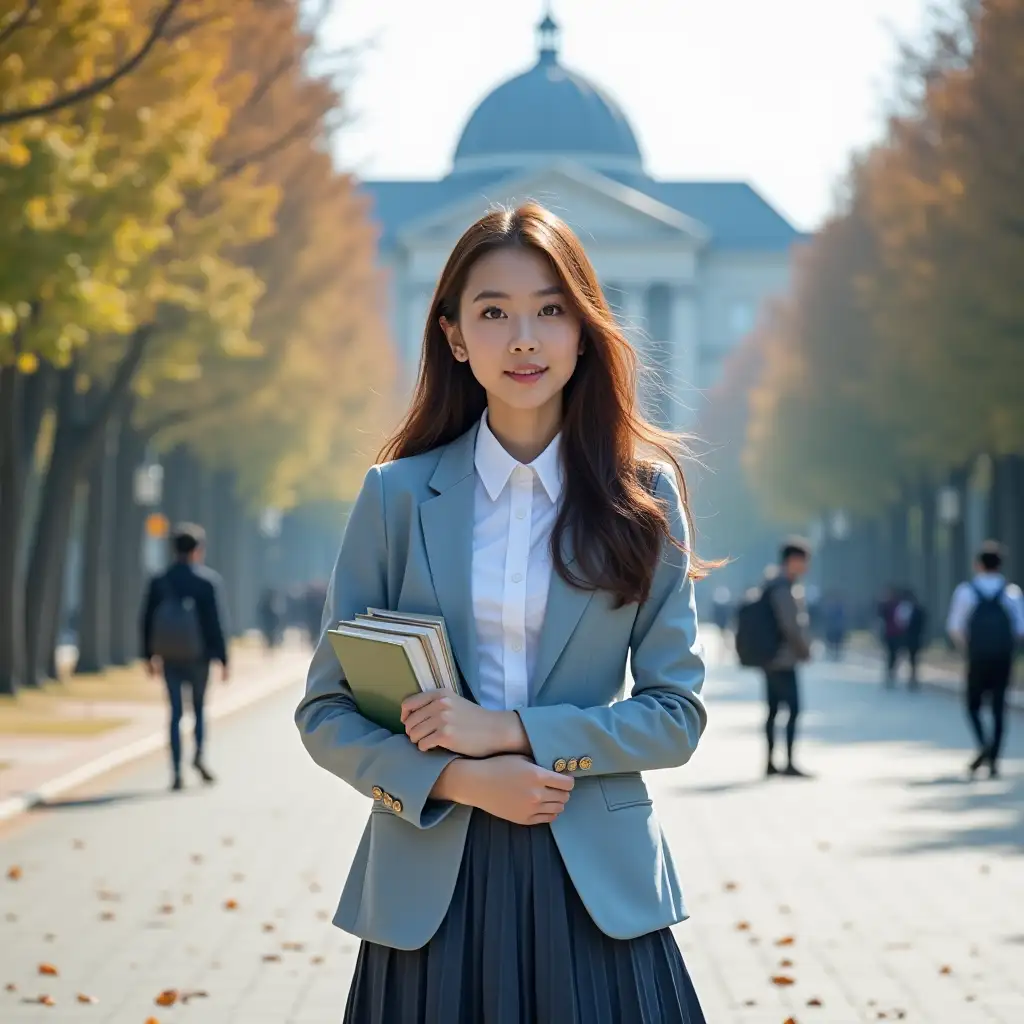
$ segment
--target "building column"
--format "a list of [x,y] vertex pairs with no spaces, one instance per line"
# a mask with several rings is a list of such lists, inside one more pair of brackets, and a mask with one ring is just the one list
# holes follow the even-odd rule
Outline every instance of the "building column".
[[699,363],[700,347],[698,310],[696,289],[689,283],[672,288],[670,346],[674,399],[674,429],[685,429],[693,422],[698,412],[699,390],[703,382],[699,380]]

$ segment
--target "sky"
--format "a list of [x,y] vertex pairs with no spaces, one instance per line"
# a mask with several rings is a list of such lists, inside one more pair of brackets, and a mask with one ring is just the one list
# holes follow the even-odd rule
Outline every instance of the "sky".
[[[927,0],[553,0],[552,11],[562,30],[561,60],[614,96],[633,125],[650,175],[667,180],[747,180],[799,228],[812,231],[831,210],[835,188],[853,152],[880,136],[896,77],[900,41],[918,41],[924,26]],[[346,97],[351,120],[335,141],[340,162],[364,178],[432,178],[446,174],[460,131],[479,100],[496,85],[532,65],[536,54],[535,31],[545,0],[336,0],[322,40],[329,48],[359,47]]]

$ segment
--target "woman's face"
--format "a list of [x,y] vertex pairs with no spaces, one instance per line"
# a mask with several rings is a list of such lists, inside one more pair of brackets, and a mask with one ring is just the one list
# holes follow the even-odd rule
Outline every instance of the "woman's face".
[[537,411],[561,401],[561,392],[572,375],[581,349],[581,322],[549,261],[535,250],[520,248],[498,249],[480,258],[471,268],[460,301],[457,325],[441,317],[441,324],[456,359],[469,362],[473,374],[486,391],[492,411]]

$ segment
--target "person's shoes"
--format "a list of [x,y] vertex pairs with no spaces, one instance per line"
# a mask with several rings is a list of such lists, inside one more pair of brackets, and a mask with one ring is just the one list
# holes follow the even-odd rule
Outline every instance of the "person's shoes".
[[779,774],[779,769],[770,761],[767,766],[766,772],[766,776],[773,776]]
[[199,761],[194,762],[195,769],[200,776],[203,782],[208,785],[216,782],[215,776]]
[[989,761],[988,774],[988,778],[993,779],[998,778],[1000,774],[997,764],[991,758]]
[[805,778],[810,778],[811,776],[807,773],[799,769],[794,764],[789,764],[785,769],[783,774],[790,777]]
[[180,774],[176,774],[173,779],[170,789],[173,791],[180,791],[184,788],[182,778]]
[[973,777],[980,768],[985,764],[988,759],[988,752],[983,749],[968,766],[969,773]]

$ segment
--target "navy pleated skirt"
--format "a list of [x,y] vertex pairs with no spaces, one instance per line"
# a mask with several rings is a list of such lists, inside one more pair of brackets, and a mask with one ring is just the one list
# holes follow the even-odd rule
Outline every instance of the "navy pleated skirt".
[[518,826],[475,809],[472,816],[460,872],[448,913],[429,944],[409,952],[366,942],[361,943],[343,1024],[705,1024],[705,1019],[676,942],[668,928],[630,940],[614,940],[600,931],[591,919],[568,877],[549,826]]

